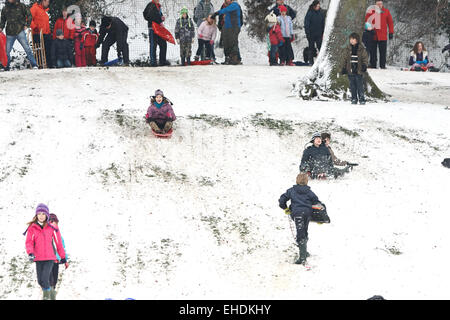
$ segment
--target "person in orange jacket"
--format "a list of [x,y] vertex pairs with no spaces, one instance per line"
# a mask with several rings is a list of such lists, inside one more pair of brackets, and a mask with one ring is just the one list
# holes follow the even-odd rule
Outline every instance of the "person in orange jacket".
[[35,3],[34,3],[30,10],[32,16],[32,20],[30,28],[32,29],[33,39],[35,43],[40,43],[40,33],[42,30],[44,40],[46,61],[47,63],[47,67],[51,68],[52,66],[51,54],[52,38],[49,20],[49,16],[47,13],[49,9],[50,0],[41,0]]
[[53,40],[57,39],[56,38],[56,31],[60,29],[61,30],[62,30],[64,35],[64,39],[69,40],[73,40],[74,38],[74,33],[75,25],[73,19],[68,16],[67,6],[62,9],[62,15],[56,20],[53,31]]

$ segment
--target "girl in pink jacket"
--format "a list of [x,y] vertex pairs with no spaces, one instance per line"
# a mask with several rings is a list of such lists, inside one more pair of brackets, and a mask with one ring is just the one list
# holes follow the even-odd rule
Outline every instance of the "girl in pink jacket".
[[35,262],[38,282],[43,291],[43,300],[49,300],[52,296],[50,281],[51,274],[55,261],[57,261],[56,252],[58,253],[61,258],[61,263],[66,263],[64,247],[63,249],[61,234],[58,229],[49,224],[49,208],[44,204],[39,204],[36,209],[36,214],[32,221],[28,225],[26,241],[26,251],[29,257],[30,262]]
[[216,20],[210,15],[202,22],[197,31],[198,37],[198,49],[194,58],[197,62],[205,46],[206,48],[206,55],[205,59],[208,60],[212,59],[215,60],[214,47],[214,42],[216,38],[217,33],[217,29]]

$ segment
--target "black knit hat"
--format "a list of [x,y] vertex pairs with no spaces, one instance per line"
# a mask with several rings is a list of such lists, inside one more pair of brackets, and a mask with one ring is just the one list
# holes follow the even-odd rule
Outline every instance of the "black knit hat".
[[96,22],[93,20],[91,20],[89,24],[89,27],[93,26],[91,27],[96,27]]
[[100,28],[104,28],[110,25],[111,25],[112,21],[112,17],[106,16],[104,16],[101,21],[101,23]]

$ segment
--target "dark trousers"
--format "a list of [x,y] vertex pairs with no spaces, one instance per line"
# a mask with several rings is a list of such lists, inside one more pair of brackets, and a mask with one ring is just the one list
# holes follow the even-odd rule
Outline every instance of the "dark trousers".
[[160,37],[154,33],[153,29],[149,29],[150,52],[150,62],[152,66],[156,66],[157,65],[156,58],[156,54],[157,46],[159,46],[159,61],[160,65],[164,65],[166,63],[167,43],[167,42]]
[[50,278],[50,286],[54,288],[55,288],[58,280],[59,266],[59,264],[58,263],[54,263],[54,264],[51,271]]
[[117,49],[118,57],[122,57],[124,63],[129,63],[129,46],[127,42],[128,31],[117,33],[109,33],[105,39],[102,44],[102,52],[101,61],[103,64],[107,62],[110,48],[114,43],[117,43]]
[[55,262],[51,260],[47,261],[36,261],[36,270],[38,283],[41,287],[43,289],[49,289],[51,285],[50,284],[51,273]]
[[385,68],[386,66],[387,45],[387,41],[374,41],[373,45],[371,47],[370,61],[370,65],[373,69],[377,67],[377,51],[379,51],[380,59],[380,68]]
[[280,60],[281,63],[286,62],[293,61],[294,57],[293,49],[291,43],[291,38],[284,38],[284,42],[283,46],[279,48],[279,52]]
[[317,46],[317,52],[319,52],[321,48],[322,42],[322,35],[318,36],[314,36],[308,37],[309,53],[309,57],[308,62],[312,64],[314,63],[313,54]]
[[238,37],[239,39],[240,28],[236,27],[231,27],[233,28],[224,28],[222,29],[222,33],[224,49],[224,53],[226,57],[230,57],[235,56],[238,60],[240,55],[239,48],[239,44]]
[[295,224],[296,230],[297,231],[296,238],[296,242],[300,245],[306,241],[308,240],[308,228],[311,216],[312,215],[307,213],[301,212],[303,213],[298,213],[292,214],[292,218]]
[[201,39],[198,39],[198,49],[196,53],[196,56],[201,56],[204,47],[206,50],[206,58],[213,58],[215,57],[213,49],[213,45],[210,44],[210,41]]
[[[53,64],[51,54],[51,50],[53,41],[52,36],[51,34],[45,34],[43,35],[45,50],[45,54],[47,66],[48,68],[52,68],[53,66]],[[33,34],[33,41],[40,44],[40,36],[39,34],[35,34],[34,36]]]
[[364,89],[363,81],[363,77],[362,75],[354,74],[349,74],[348,76],[350,84],[350,88],[352,101],[358,101],[358,97],[360,102],[365,102]]

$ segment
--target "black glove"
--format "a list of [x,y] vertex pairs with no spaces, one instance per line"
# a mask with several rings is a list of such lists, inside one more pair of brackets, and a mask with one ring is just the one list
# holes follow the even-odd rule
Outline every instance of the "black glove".
[[394,35],[391,33],[389,35],[389,40],[392,40]]
[[358,166],[360,164],[347,162],[348,167],[349,166],[353,166],[351,167],[355,166]]
[[366,72],[367,70],[367,65],[363,64],[362,65],[362,72]]
[[29,254],[29,260],[30,262],[34,262],[35,257],[34,254]]
[[347,74],[347,72],[346,68],[343,68],[341,72],[342,76],[343,75]]
[[96,49],[100,48],[100,44],[98,42],[95,46]]
[[60,260],[59,264],[65,264],[67,262],[65,258],[64,258]]

